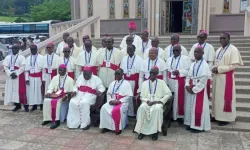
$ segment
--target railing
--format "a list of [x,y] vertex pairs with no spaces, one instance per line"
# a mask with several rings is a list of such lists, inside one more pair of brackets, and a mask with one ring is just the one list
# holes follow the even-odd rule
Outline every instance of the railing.
[[[91,36],[90,27],[93,23],[94,25],[94,32],[95,38],[100,38],[100,17],[98,16],[93,16],[89,18],[84,20],[79,23],[64,30],[54,35],[48,39],[38,44],[38,50],[39,52],[44,49],[45,49],[48,43],[51,42],[58,43],[62,41],[62,37],[64,32],[68,32],[73,38],[77,38],[80,42],[80,45],[82,41],[81,39],[84,34],[89,34],[87,35]],[[0,61],[0,86],[5,83],[5,76],[2,63],[4,62],[2,61]],[[20,54],[26,57],[28,57],[30,54],[30,49],[28,49],[24,51]],[[71,22],[70,24],[72,24]],[[90,35],[89,33],[90,31]]]
[[244,32],[244,36],[250,36],[250,6],[248,6],[245,11],[245,19]]

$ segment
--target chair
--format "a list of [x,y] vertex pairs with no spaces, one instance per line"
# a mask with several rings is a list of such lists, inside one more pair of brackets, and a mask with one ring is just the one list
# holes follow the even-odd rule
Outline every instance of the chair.
[[106,96],[106,92],[100,96],[99,95],[96,99],[96,103],[90,107],[90,113],[91,123],[94,127],[98,127],[100,123],[100,113],[101,107],[105,104],[106,100],[105,101]]

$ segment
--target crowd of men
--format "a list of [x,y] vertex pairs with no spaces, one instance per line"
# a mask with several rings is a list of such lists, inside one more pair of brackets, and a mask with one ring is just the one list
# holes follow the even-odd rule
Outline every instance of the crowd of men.
[[[147,135],[152,135],[152,140],[158,140],[158,132],[161,132],[163,121],[163,107],[172,95],[174,96],[173,109],[173,120],[177,120],[180,124],[184,123],[191,132],[197,133],[210,130],[211,128],[210,120],[217,121],[221,126],[226,125],[230,122],[235,121],[236,115],[236,104],[234,71],[238,66],[243,64],[239,51],[234,45],[230,44],[230,34],[224,32],[220,36],[220,42],[221,46],[216,52],[212,45],[206,42],[208,34],[203,29],[197,37],[198,42],[194,44],[189,53],[180,43],[180,37],[177,33],[171,36],[171,44],[164,49],[159,47],[159,38],[155,37],[150,40],[148,31],[146,30],[142,33],[141,37],[135,34],[136,26],[132,21],[128,26],[130,34],[124,37],[119,48],[113,47],[114,39],[111,37],[106,37],[102,39],[102,48],[97,50],[93,45],[88,35],[83,36],[83,46],[79,47],[75,44],[74,39],[67,33],[63,33],[63,40],[58,46],[56,50],[53,43],[49,43],[45,50],[38,52],[37,46],[33,44],[30,47],[31,55],[25,59],[22,55],[18,54],[21,45],[15,44],[12,48],[12,54],[6,57],[3,63],[6,75],[6,83],[4,105],[15,104],[14,112],[20,109],[22,104],[26,112],[35,111],[38,105],[43,112],[43,125],[51,123],[50,129],[57,128],[61,122],[67,121],[68,128],[81,128],[84,130],[89,130],[91,121],[90,112],[98,101],[104,100],[106,103],[100,107],[100,127],[102,133],[113,131],[118,135],[125,128],[128,122],[128,116],[136,116],[136,125],[134,131],[138,133],[138,139],[141,140]],[[212,112],[210,118],[209,100],[212,100]],[[210,98],[210,88],[212,82],[212,98]],[[29,106],[33,107],[29,111]]]

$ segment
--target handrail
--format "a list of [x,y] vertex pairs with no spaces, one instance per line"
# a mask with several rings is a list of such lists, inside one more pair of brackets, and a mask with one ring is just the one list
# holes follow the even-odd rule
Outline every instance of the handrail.
[[54,28],[57,27],[57,26],[74,24],[74,25],[79,23],[87,19],[85,17],[84,19],[80,19],[68,21],[56,23],[51,25],[53,29]]
[[[71,34],[75,33],[79,31],[85,27],[96,22],[96,21],[100,20],[100,16],[93,16],[85,20],[80,23],[76,24],[76,25],[69,28],[63,32],[57,34],[42,42],[37,45],[38,49],[39,52],[44,49],[45,49],[48,43],[53,41],[53,43],[58,43],[62,41],[62,37],[64,32],[67,32]],[[30,52],[30,49],[26,49],[25,51],[21,52],[21,55],[25,56],[25,57],[29,56]],[[4,61],[0,61],[0,70],[4,69],[3,68],[2,64],[3,62]]]

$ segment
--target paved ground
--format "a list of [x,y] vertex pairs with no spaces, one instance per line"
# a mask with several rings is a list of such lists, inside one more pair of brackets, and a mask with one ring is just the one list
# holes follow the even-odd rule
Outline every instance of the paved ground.
[[92,128],[86,132],[79,129],[75,130],[69,130],[64,123],[57,130],[51,130],[47,127],[41,127],[42,113],[38,111],[31,113],[20,112],[14,113],[10,111],[4,111],[0,110],[0,149],[7,150],[11,149],[26,150],[65,150],[118,150],[116,149],[123,150],[250,150],[250,133],[221,131],[214,130],[205,133],[195,134],[190,133],[181,127],[173,127],[169,129],[169,133],[167,137],[160,136],[158,141],[152,142],[150,137],[140,141],[136,139],[137,135],[132,133],[131,127],[128,127],[128,129],[124,130],[122,134],[118,136],[112,133],[101,134],[98,128]]

